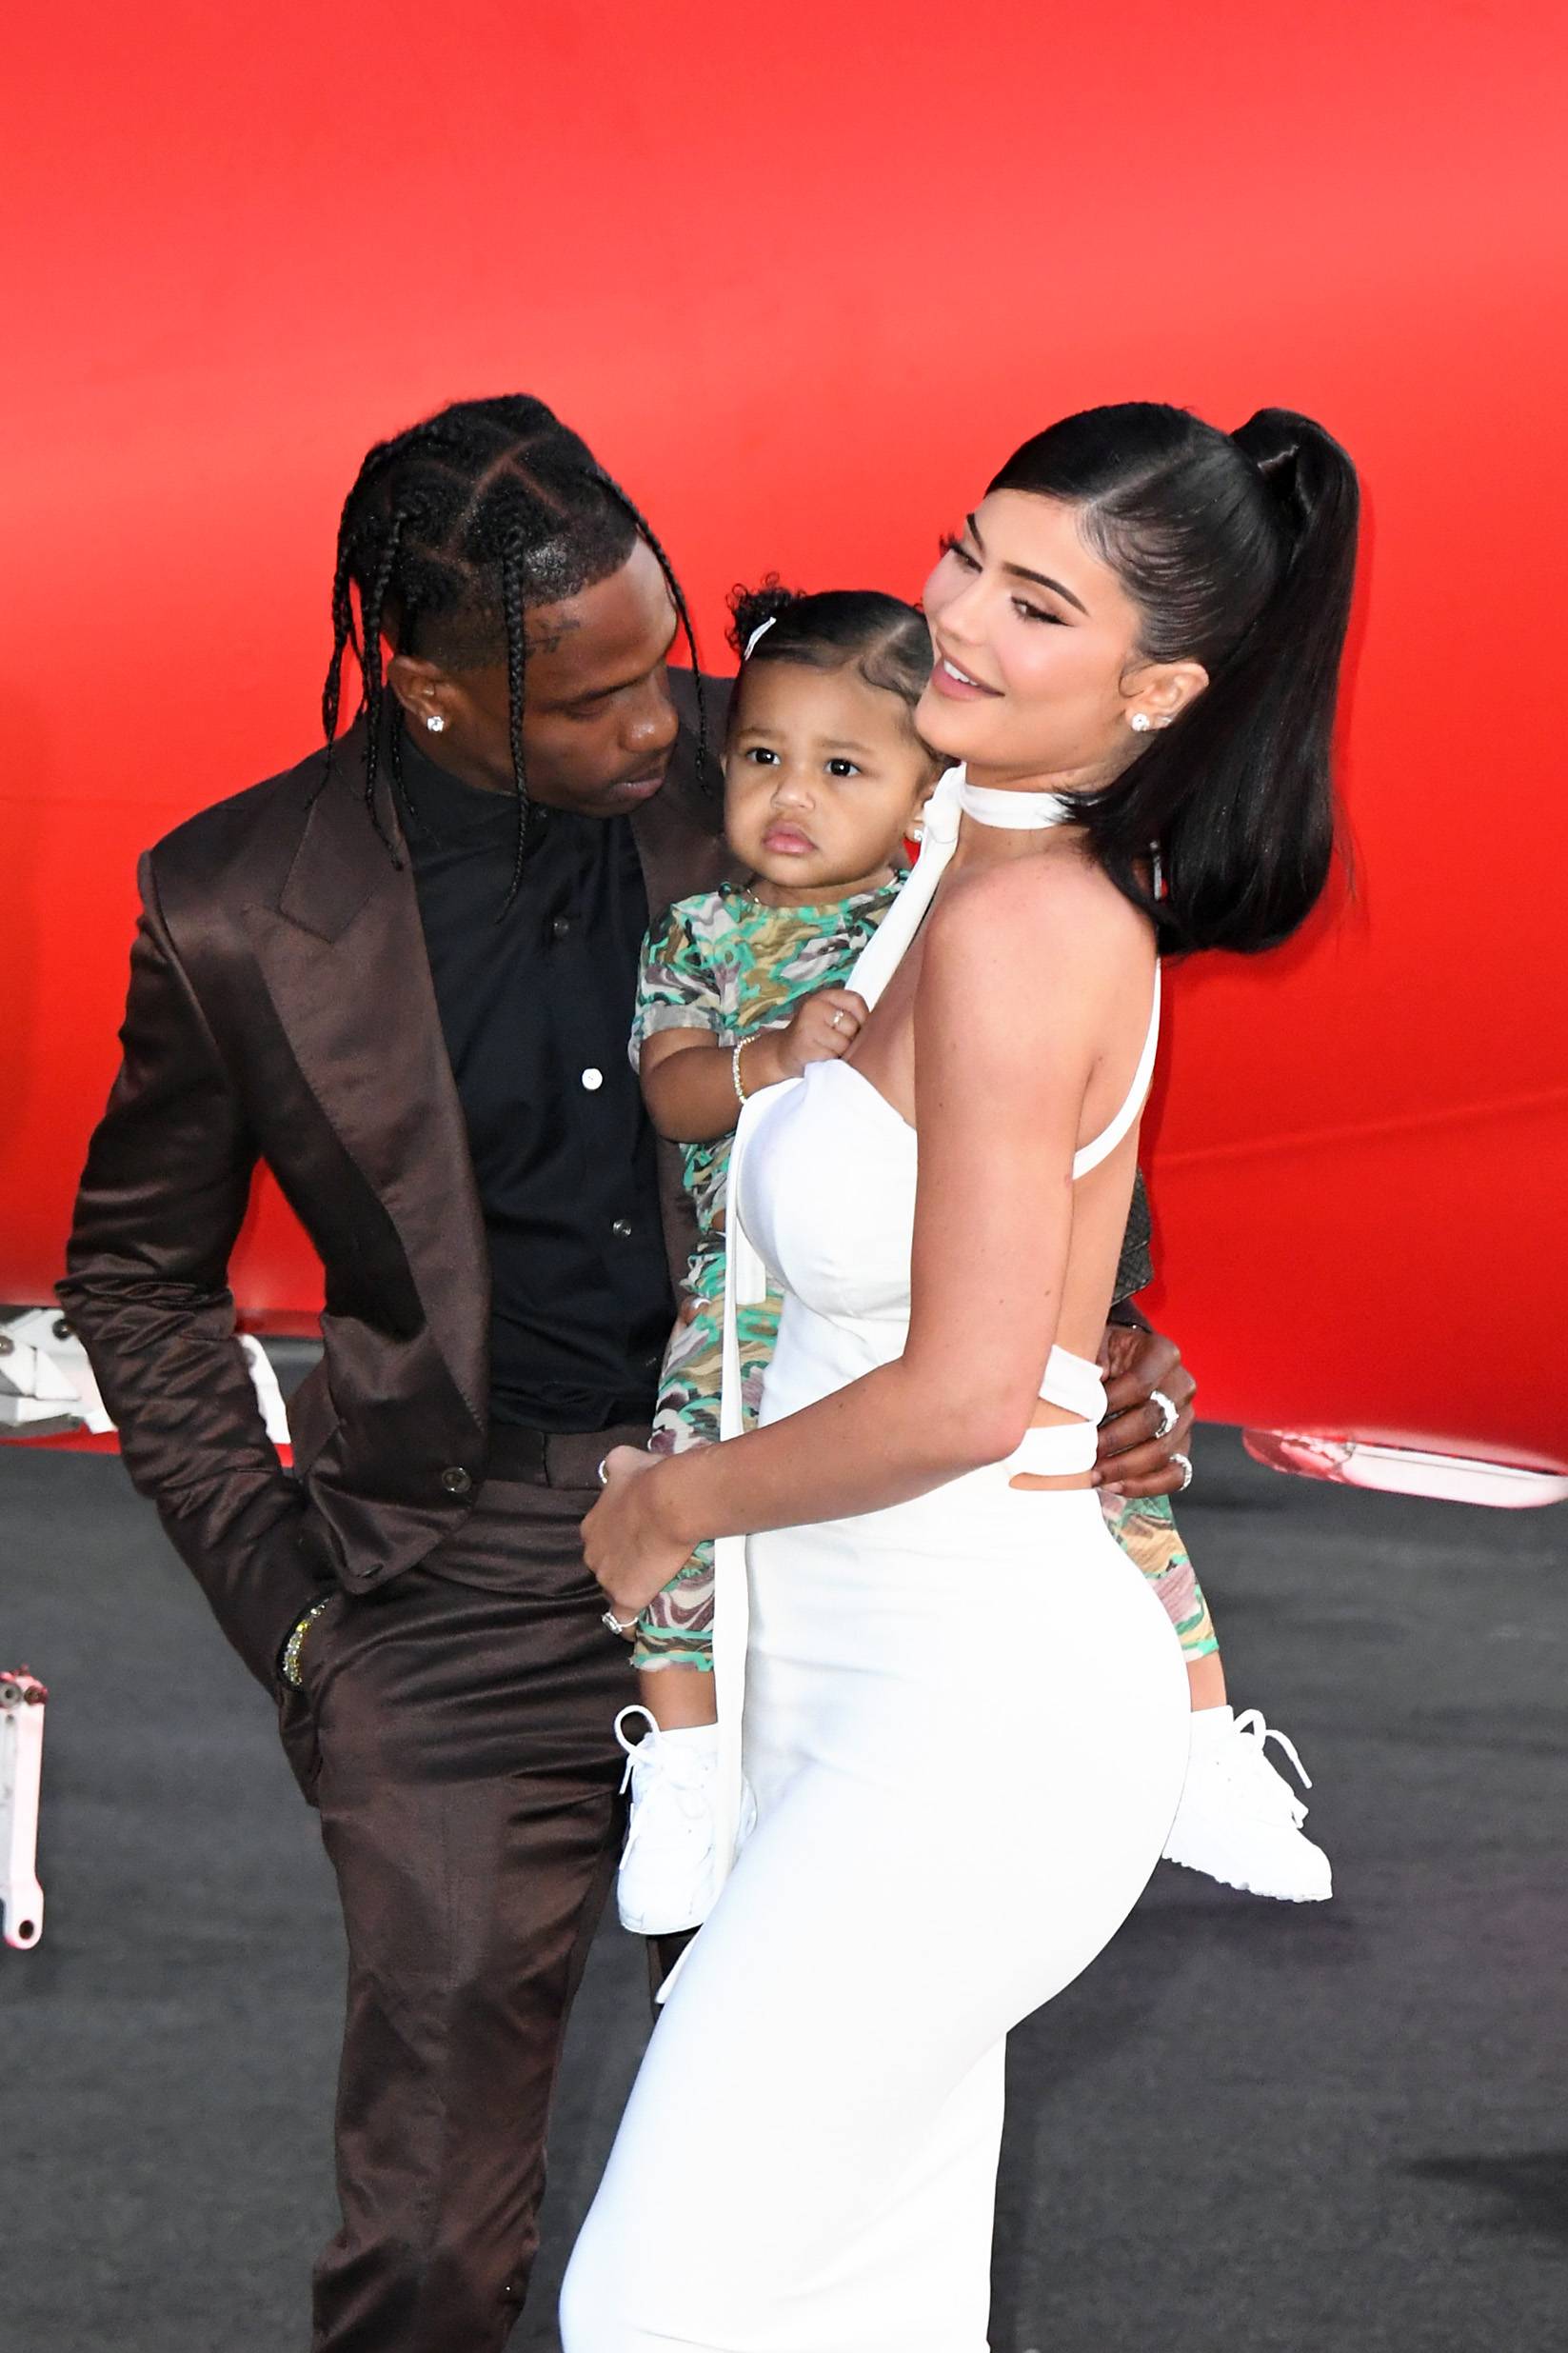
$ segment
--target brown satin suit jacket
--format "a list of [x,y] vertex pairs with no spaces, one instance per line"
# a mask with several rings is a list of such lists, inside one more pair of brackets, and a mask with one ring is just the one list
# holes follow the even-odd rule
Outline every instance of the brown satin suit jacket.
[[[330,1576],[362,1593],[420,1561],[466,1516],[486,1472],[489,1303],[486,1246],[460,1106],[444,1045],[409,865],[394,863],[363,806],[363,738],[343,738],[322,790],[322,755],[196,815],[145,856],[120,1071],[87,1161],[59,1297],[90,1357],[133,1481],[154,1503],[231,1642],[268,1688],[289,1626]],[[325,1266],[324,1358],[290,1405],[297,1479],[287,1477],[265,1432],[237,1343],[228,1269],[258,1160],[267,1162]],[[719,796],[697,788],[691,680],[672,673],[682,730],[665,787],[632,817],[652,917],[677,897],[713,887],[725,871]],[[691,1235],[676,1150],[663,1147],[660,1184],[673,1277],[683,1271]],[[719,740],[726,686],[705,681],[712,739]],[[382,823],[401,838],[388,794]]]

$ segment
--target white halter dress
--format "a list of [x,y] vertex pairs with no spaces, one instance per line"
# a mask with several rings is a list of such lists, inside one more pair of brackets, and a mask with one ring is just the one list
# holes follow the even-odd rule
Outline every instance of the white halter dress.
[[[1188,1746],[1188,1694],[1180,1650],[1160,1602],[1108,1532],[1093,1491],[1013,1489],[1019,1470],[1062,1471],[1090,1464],[1104,1396],[1094,1366],[1054,1349],[1041,1393],[1082,1420],[1029,1435],[1016,1455],[890,1508],[724,1543],[717,1565],[716,1678],[729,1751],[730,1832],[742,1748],[759,1816],[662,2015],[567,2276],[561,2313],[564,2353],[983,2353],[1006,2031],[1077,1976],[1113,1936],[1155,1866],[1179,1799]],[[731,1159],[729,1248],[732,1303],[771,1270],[786,1300],[761,1410],[764,1424],[793,1414],[901,1354],[907,1332],[917,1134],[853,1067],[823,1062],[745,1106]],[[955,772],[938,788],[917,870],[863,957],[852,984],[874,1004],[919,925],[965,809],[982,823],[1051,822],[1044,796],[979,795]],[[1147,1047],[1123,1112],[1074,1165],[1080,1177],[1106,1156],[1139,1115],[1151,1068],[1159,999]],[[1059,1677],[1032,1628],[1073,1625],[1072,1673]]]

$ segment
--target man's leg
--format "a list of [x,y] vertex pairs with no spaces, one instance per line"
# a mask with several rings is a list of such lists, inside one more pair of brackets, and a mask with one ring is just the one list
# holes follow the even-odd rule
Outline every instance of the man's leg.
[[502,2345],[520,2309],[536,2244],[546,2131],[566,2019],[614,1871],[621,1759],[610,1726],[630,1683],[624,1647],[600,1624],[602,1597],[582,1565],[578,1525],[594,1491],[490,1482],[462,1535],[383,1595],[344,1605],[322,1621],[323,1651],[304,1664],[323,1752],[318,1794],[326,1844],[338,1876],[349,1945],[347,2015],[338,2104],[338,2176],[344,2225],[317,2264],[314,2353],[486,2353]]

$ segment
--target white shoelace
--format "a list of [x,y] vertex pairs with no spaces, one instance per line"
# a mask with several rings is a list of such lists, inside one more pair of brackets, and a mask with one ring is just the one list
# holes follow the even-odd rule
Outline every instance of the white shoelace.
[[1256,1743],[1256,1751],[1260,1758],[1263,1758],[1264,1745],[1270,1739],[1280,1742],[1303,1786],[1310,1789],[1313,1785],[1291,1740],[1280,1730],[1267,1725],[1261,1711],[1255,1708],[1246,1711],[1235,1720],[1234,1730],[1238,1735],[1250,1735]]
[[621,1709],[614,1722],[614,1735],[627,1760],[621,1785],[623,1795],[628,1786],[634,1766],[640,1760],[641,1740],[635,1742],[628,1739],[624,1727],[629,1718],[640,1717],[644,1720],[647,1735],[657,1738],[659,1727],[649,1709],[635,1704]]
[[[624,1795],[638,1773],[656,1770],[680,1800],[682,1812],[696,1821],[707,1810],[702,1793],[712,1773],[712,1765],[676,1745],[665,1743],[656,1720],[646,1708],[635,1703],[620,1711],[614,1725],[615,1737],[627,1759],[620,1789]],[[628,1718],[642,1717],[647,1728],[643,1740],[629,1741],[623,1727]],[[634,1821],[631,1836],[635,1840],[637,1825]]]
[[1260,1710],[1249,1709],[1234,1721],[1233,1739],[1218,1756],[1221,1771],[1237,1775],[1258,1799],[1266,1802],[1268,1811],[1286,1814],[1294,1828],[1300,1830],[1308,1809],[1265,1755],[1265,1744],[1272,1739],[1280,1745],[1304,1787],[1313,1786],[1293,1742],[1286,1735],[1267,1724]]

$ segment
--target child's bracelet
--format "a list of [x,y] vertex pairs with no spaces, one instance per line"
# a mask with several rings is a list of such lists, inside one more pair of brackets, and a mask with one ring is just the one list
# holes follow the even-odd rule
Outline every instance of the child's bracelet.
[[744,1106],[747,1097],[742,1074],[742,1057],[745,1047],[755,1042],[755,1033],[738,1041],[732,1052],[732,1081],[738,1103]]

